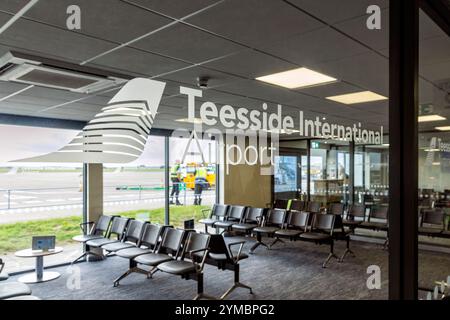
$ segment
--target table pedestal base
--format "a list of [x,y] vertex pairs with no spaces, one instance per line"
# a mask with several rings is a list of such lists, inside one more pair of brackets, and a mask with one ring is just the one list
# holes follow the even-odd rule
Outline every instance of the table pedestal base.
[[19,282],[26,283],[37,283],[49,281],[60,277],[60,273],[56,272],[44,271],[42,274],[42,276],[38,278],[37,274],[35,273],[30,273],[23,276],[18,279]]

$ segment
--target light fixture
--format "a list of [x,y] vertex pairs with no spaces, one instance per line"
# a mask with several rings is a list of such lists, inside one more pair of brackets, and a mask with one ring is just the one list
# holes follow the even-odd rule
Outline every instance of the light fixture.
[[257,80],[276,85],[291,89],[298,88],[306,87],[338,81],[337,79],[320,73],[303,67],[295,69],[286,71],[268,75],[255,78]]
[[440,127],[436,127],[434,128],[440,131],[450,131],[450,126],[441,126]]
[[437,121],[446,120],[446,118],[439,115],[423,115],[418,117],[418,122],[426,122]]
[[266,129],[261,129],[264,131],[269,133],[282,134],[287,134],[289,135],[293,133],[297,133],[301,132],[299,130],[291,129],[272,129],[274,130]]
[[441,150],[436,148],[431,148],[429,149],[424,149],[425,152],[438,152]]
[[181,122],[197,124],[201,124],[204,122],[199,118],[192,118],[194,119],[188,118],[181,118],[183,119],[178,119],[174,121]]
[[385,143],[383,144],[382,145],[382,146],[387,147],[391,146],[389,145],[391,144]]
[[345,104],[353,104],[369,102],[384,100],[389,99],[386,97],[378,94],[371,91],[360,91],[362,92],[358,92],[340,95],[326,97],[326,99]]
[[442,164],[439,162],[433,162],[432,165],[435,166],[439,166]]

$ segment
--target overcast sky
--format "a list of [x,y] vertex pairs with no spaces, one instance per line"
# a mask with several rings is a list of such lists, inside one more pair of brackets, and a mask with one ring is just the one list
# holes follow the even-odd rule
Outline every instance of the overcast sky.
[[[41,155],[56,151],[71,141],[80,131],[46,128],[5,125],[0,125],[0,166],[4,167],[21,166],[37,166],[41,167],[45,165],[54,166],[67,166],[67,164],[59,164],[51,163],[47,164],[39,163],[14,163],[8,162],[29,157]],[[134,166],[138,165],[155,166],[160,166],[164,165],[164,137],[150,136],[148,140],[143,154],[140,158],[133,162],[123,166]],[[170,150],[170,159],[173,163],[176,159],[181,159],[187,144],[187,139],[171,139]],[[202,146],[205,150],[205,157],[208,158],[207,144],[212,142],[201,141]],[[192,143],[189,151],[197,152],[196,143]],[[191,156],[186,159],[188,161],[199,160],[199,158]],[[75,166],[71,164],[68,166]]]

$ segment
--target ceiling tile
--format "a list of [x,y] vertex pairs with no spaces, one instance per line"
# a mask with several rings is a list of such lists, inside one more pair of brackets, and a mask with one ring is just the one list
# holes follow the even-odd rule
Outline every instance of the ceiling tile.
[[29,3],[29,0],[2,0],[0,3],[0,10],[14,14],[15,14],[26,5]]
[[387,96],[389,91],[389,60],[373,52],[368,52],[334,61],[317,65],[315,70],[326,74],[349,83],[357,85],[366,90],[370,90],[382,95]]
[[[192,67],[180,71],[165,75],[162,78],[162,80],[168,80],[175,81],[181,84],[186,85],[197,87],[197,77],[205,77],[209,78],[208,83],[208,87],[211,88],[219,87],[227,84],[231,82],[235,82],[240,80],[241,78],[228,74],[222,72],[209,69],[201,67]],[[179,88],[178,91],[179,94]]]
[[322,62],[335,60],[352,55],[361,53],[368,50],[368,49],[355,41],[328,27],[324,27],[304,34],[298,35],[288,38],[284,38],[262,49],[264,51],[305,67],[310,67],[315,64]]
[[363,43],[369,47],[376,50],[384,49],[389,47],[389,9],[385,9],[381,11],[381,29],[376,29],[372,30],[367,28],[366,24],[367,20],[367,16],[365,16],[349,20],[336,24],[335,27],[343,32],[348,35],[354,38]]
[[134,39],[158,28],[171,22],[171,19],[165,18],[134,6],[118,0],[59,0],[52,2],[50,10],[48,1],[40,1],[27,12],[25,16],[40,21],[66,29],[66,21],[69,16],[65,13],[69,5],[78,5],[81,10],[81,29],[75,32],[90,35],[103,39],[119,43],[123,43]]
[[336,82],[323,85],[313,86],[308,88],[298,89],[297,91],[310,95],[323,98],[331,96],[361,91],[361,89],[353,85],[340,81]]
[[243,52],[205,64],[205,66],[222,71],[242,76],[251,79],[261,76],[284,71],[298,67],[294,64],[292,64],[266,54],[251,50],[248,50]]
[[281,37],[288,37],[292,35],[306,32],[321,26],[319,22],[298,10],[296,10],[284,2],[275,0],[265,0],[262,6],[260,0],[229,0],[218,5],[205,12],[199,14],[187,20],[188,22],[234,40],[238,41],[250,46],[257,46],[266,44],[269,42],[277,40]]
[[203,31],[181,24],[177,24],[172,26],[133,44],[132,46],[137,48],[188,61],[197,63],[245,49],[245,48],[234,43],[209,34]]
[[147,76],[153,76],[184,67],[188,65],[179,61],[167,58],[130,48],[125,47],[99,58],[94,61],[93,65],[107,67],[111,69],[119,70],[124,73],[128,71],[134,73]]
[[62,30],[58,28],[31,21],[24,19],[19,19],[15,24],[0,35],[0,44],[14,49],[19,51],[23,49],[36,54],[59,59],[64,59],[65,61],[80,62],[113,48],[113,44],[95,39],[73,32]]
[[163,0],[128,0],[129,3],[133,3],[141,6],[164,14],[176,18],[181,18],[187,15],[191,14],[217,2],[217,0],[188,0],[190,1],[182,0],[169,0],[171,1]]
[[366,15],[367,7],[370,5],[377,5],[381,8],[385,8],[388,7],[388,0],[342,0],[338,1],[334,0],[288,0],[302,9],[315,16],[325,21],[330,24],[333,24],[340,21],[351,19],[355,17]]

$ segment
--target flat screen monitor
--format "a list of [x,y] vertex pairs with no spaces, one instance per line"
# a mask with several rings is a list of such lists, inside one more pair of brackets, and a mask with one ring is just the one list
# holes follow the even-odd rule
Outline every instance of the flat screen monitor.
[[38,250],[47,251],[51,250],[55,248],[55,236],[33,236],[32,239],[32,249],[33,251]]

